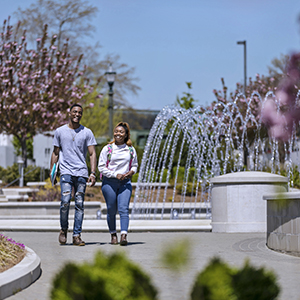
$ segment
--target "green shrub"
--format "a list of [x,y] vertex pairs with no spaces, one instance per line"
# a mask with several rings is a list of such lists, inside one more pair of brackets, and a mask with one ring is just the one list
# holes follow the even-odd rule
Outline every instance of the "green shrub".
[[94,300],[98,299],[107,300],[119,300],[123,299],[130,300],[137,299],[144,300],[157,299],[157,291],[151,283],[149,277],[136,265],[131,262],[122,254],[115,253],[110,255],[105,255],[99,251],[96,255],[93,264],[85,263],[78,265],[71,263],[66,264],[62,270],[55,276],[51,293],[51,299],[62,300],[60,299],[69,300],[85,299]]
[[133,182],[137,182],[138,180],[139,173],[136,173],[132,176],[131,181]]
[[[7,167],[7,168],[2,170],[1,179],[5,185],[13,181],[19,177],[19,168],[17,163],[15,163],[11,166]],[[19,183],[19,181],[16,181],[14,185],[18,185]]]
[[[159,175],[154,169],[150,169],[147,174],[145,172],[144,179],[145,180],[150,180],[151,177],[151,182],[158,182],[160,181],[161,171],[159,171]],[[164,183],[166,182],[167,174],[167,169],[164,169],[163,171],[162,178],[162,182]],[[133,175],[133,178],[138,178],[134,176],[137,175],[138,177],[138,173]]]
[[[177,183],[183,183],[184,180],[185,168],[186,167],[180,166],[178,170],[177,181]],[[188,182],[192,182],[195,175],[196,169],[193,167],[192,167],[189,169]],[[175,181],[176,171],[177,171],[177,167],[173,167],[171,175],[172,181],[173,182]]]
[[[6,168],[0,167],[0,179],[2,180],[4,185],[8,184],[20,177],[19,171],[19,167],[17,163],[14,163],[13,165]],[[25,186],[27,182],[34,181],[40,181],[41,168],[39,167],[35,168],[37,167],[30,165],[28,167],[24,169],[24,184]],[[45,170],[45,177],[48,178],[49,176],[49,170]],[[18,186],[19,184],[19,180],[18,180],[11,186]]]
[[41,188],[37,191],[39,192],[33,192],[32,195],[32,201],[58,201],[60,200],[61,190],[59,185],[52,186],[52,184],[50,180],[50,178],[48,178],[45,180],[46,184],[44,187],[39,187]]
[[257,268],[250,266],[249,261],[246,261],[243,267],[239,269],[232,268],[218,258],[213,258],[208,265],[197,277],[192,290],[191,297],[192,300],[268,300],[276,299],[280,291],[280,289],[276,282],[276,277],[274,273],[263,268]]
[[[193,188],[193,184],[188,182],[187,184],[186,191],[185,195],[190,196],[192,195],[192,191],[195,196],[195,187],[194,185],[194,190],[191,188]],[[176,187],[177,193],[181,195],[183,192],[183,184],[180,184],[176,185]]]
[[233,275],[233,286],[236,294],[239,300],[245,300],[249,299],[262,300],[276,299],[280,291],[279,287],[276,283],[276,277],[274,273],[263,268],[255,268],[251,266],[247,260],[244,267],[237,272],[237,273]]
[[[41,180],[41,167],[37,167],[30,165],[25,168],[24,173],[25,174],[24,179],[25,184],[28,182],[37,182]],[[49,169],[46,169],[44,170],[45,178],[49,178]],[[26,174],[27,173],[29,174]]]
[[[296,188],[300,188],[300,176],[298,168],[298,166],[294,166],[290,175],[290,183],[292,187]],[[280,175],[287,177],[288,175],[286,170],[284,169],[282,169],[280,173]]]
[[232,285],[232,276],[235,271],[225,263],[218,258],[213,258],[208,265],[197,277],[192,290],[191,297],[192,300],[238,300],[238,298],[234,295],[234,291]]

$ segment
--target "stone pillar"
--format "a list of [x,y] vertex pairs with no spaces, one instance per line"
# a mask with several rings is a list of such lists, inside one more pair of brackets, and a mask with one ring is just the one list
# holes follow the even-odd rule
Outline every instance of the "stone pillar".
[[212,232],[266,232],[266,203],[262,198],[264,194],[286,192],[288,191],[288,178],[279,175],[263,172],[249,171],[241,172],[231,173],[213,178],[210,181],[212,185],[211,203],[212,205]]

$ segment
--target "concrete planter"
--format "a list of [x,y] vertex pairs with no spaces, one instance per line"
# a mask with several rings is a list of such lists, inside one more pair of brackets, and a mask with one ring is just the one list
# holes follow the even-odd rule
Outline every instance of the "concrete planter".
[[274,250],[285,252],[289,252],[296,255],[300,256],[300,192],[290,192],[288,193],[272,194],[264,195],[262,199],[266,200],[267,206],[267,246]]
[[267,193],[288,192],[288,178],[270,173],[248,171],[243,172],[232,173],[212,178],[210,181],[212,185],[212,194],[211,198],[212,206],[212,232],[266,232],[266,202],[262,200],[263,195]]

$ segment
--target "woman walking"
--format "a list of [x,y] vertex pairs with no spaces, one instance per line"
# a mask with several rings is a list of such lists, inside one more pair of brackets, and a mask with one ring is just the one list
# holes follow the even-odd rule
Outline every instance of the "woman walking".
[[111,244],[118,244],[118,241],[116,229],[116,213],[119,211],[121,228],[121,234],[120,245],[125,246],[127,245],[127,235],[129,223],[129,205],[132,192],[131,178],[137,171],[138,164],[137,159],[137,155],[130,139],[130,129],[128,123],[124,122],[120,122],[116,126],[113,134],[114,138],[112,142],[105,146],[102,150],[99,157],[98,169],[103,177],[102,186],[102,192],[106,202],[107,208],[107,221],[111,237]]

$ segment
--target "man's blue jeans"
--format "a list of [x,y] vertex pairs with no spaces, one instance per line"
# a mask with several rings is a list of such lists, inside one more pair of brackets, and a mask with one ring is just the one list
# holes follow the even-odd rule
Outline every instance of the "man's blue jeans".
[[84,213],[84,199],[86,187],[86,178],[82,177],[78,177],[69,175],[61,175],[60,181],[61,191],[60,219],[61,229],[65,230],[68,229],[68,220],[70,203],[72,196],[72,188],[74,188],[75,202],[75,211],[73,232],[73,236],[77,236],[81,233],[82,229],[82,225]]
[[104,177],[102,184],[102,192],[106,202],[107,208],[107,221],[110,233],[116,232],[116,214],[118,210],[120,216],[121,232],[122,234],[125,233],[127,234],[129,223],[129,206],[132,190],[131,180],[127,179],[121,181],[115,178],[110,178]]

